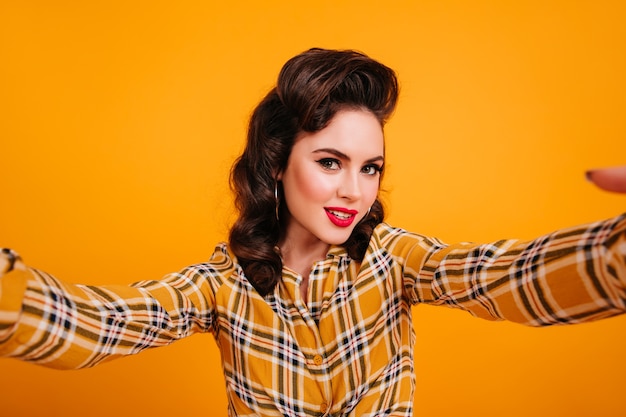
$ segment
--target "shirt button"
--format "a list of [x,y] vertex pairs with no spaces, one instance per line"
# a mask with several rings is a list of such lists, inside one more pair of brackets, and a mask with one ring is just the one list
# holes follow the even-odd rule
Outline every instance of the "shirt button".
[[[322,365],[323,361],[323,357],[320,355],[315,355],[313,359],[313,361],[315,364],[316,365]],[[324,402],[323,404],[325,404]]]
[[322,402],[320,405],[320,412],[325,413],[328,409],[328,404],[326,402]]

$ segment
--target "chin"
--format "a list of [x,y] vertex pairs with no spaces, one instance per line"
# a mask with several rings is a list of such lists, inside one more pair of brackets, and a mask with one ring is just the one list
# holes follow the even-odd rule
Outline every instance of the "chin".
[[352,229],[348,232],[336,233],[327,235],[323,238],[321,240],[330,245],[343,245],[350,237],[352,233],[353,229]]

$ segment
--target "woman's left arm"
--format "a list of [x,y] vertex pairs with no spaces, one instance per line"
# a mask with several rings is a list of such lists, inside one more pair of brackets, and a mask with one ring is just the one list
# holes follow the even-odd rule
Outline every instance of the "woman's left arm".
[[[534,326],[576,323],[609,317],[626,312],[626,215],[604,221],[560,230],[528,242],[507,240],[482,245],[470,243],[447,245],[432,239],[424,239],[412,249],[405,263],[405,289],[411,301],[459,308],[486,319],[502,319]],[[626,193],[626,166],[590,171],[587,176],[589,180],[604,190]]]

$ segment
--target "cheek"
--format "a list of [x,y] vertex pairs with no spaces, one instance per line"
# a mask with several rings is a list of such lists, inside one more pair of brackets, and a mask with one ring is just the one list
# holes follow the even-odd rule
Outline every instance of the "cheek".
[[298,193],[310,200],[321,201],[326,201],[331,197],[335,189],[332,179],[330,176],[308,171],[302,170],[295,173],[294,178],[294,185]]
[[364,201],[367,201],[369,205],[373,204],[377,197],[378,197],[378,193],[380,188],[380,182],[371,180],[366,183],[363,188],[363,193]]

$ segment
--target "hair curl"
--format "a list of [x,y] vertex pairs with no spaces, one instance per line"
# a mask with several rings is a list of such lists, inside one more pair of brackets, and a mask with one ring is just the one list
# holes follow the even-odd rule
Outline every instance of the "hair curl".
[[[285,169],[296,136],[301,132],[316,132],[326,127],[337,112],[345,108],[357,108],[367,110],[374,114],[383,126],[395,109],[399,91],[397,78],[393,70],[357,51],[345,50],[329,50],[313,48],[290,59],[281,69],[276,86],[264,98],[254,110],[249,123],[246,146],[242,154],[235,162],[231,171],[231,187],[235,196],[235,206],[240,214],[230,231],[229,245],[244,270],[246,277],[262,296],[271,292],[282,276],[282,261],[275,248],[281,237],[281,226],[276,214],[275,186],[277,174]],[[357,260],[362,260],[374,227],[385,219],[382,205],[377,198],[368,215],[356,225],[350,237],[344,244],[350,257]],[[279,218],[285,218],[285,202],[280,200]],[[278,197],[283,200],[282,193]]]

